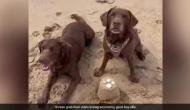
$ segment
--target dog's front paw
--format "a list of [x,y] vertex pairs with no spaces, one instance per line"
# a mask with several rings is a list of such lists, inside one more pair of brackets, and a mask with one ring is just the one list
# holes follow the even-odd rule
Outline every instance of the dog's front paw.
[[94,76],[99,77],[103,75],[104,74],[102,70],[97,68],[96,68],[94,72]]
[[129,78],[130,81],[134,83],[138,83],[139,82],[139,78],[136,78],[138,77],[134,75],[130,75]]
[[138,58],[142,61],[145,60],[145,55],[141,52],[137,52],[137,54]]
[[48,101],[49,100],[43,97],[42,97],[38,99],[37,103],[40,104],[47,104]]

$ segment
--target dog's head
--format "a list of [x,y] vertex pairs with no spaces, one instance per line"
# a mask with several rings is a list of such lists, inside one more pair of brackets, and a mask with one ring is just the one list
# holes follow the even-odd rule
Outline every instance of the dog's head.
[[48,40],[43,40],[39,42],[38,46],[40,51],[39,63],[42,65],[42,69],[45,71],[50,69],[52,67],[57,63],[63,60],[68,58],[70,50],[69,46],[67,44],[56,39],[46,39]]
[[110,10],[102,14],[100,17],[102,24],[107,27],[107,30],[113,34],[124,34],[127,29],[130,28],[134,27],[138,22],[137,18],[128,10],[119,8],[111,8]]

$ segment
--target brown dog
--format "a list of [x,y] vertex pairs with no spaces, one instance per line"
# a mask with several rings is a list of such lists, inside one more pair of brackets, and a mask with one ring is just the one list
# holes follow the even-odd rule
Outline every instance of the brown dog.
[[98,76],[102,76],[108,61],[108,60],[113,58],[114,57],[118,57],[123,58],[126,62],[127,60],[130,68],[130,75],[129,79],[133,82],[137,83],[139,80],[136,75],[134,69],[134,65],[133,60],[135,53],[141,61],[142,60],[146,59],[142,51],[142,45],[138,36],[137,31],[133,28],[138,22],[137,18],[128,10],[119,8],[113,8],[108,11],[102,14],[100,17],[102,24],[106,27],[105,34],[103,42],[103,47],[105,52],[104,55],[103,61],[101,67],[98,69],[96,69],[94,75],[98,77]]
[[44,40],[39,43],[40,56],[39,61],[43,67],[44,72],[45,71],[50,70],[50,74],[46,85],[41,98],[39,98],[38,103],[41,104],[45,104],[48,102],[50,90],[52,86],[56,81],[59,75],[64,74],[65,74],[71,77],[71,82],[68,88],[67,92],[65,96],[61,102],[65,102],[66,103],[80,81],[81,80],[81,76],[79,75],[78,64],[78,63],[85,48],[85,46],[91,45],[90,44],[92,40],[95,36],[95,34],[93,30],[82,18],[75,14],[71,14],[71,18],[76,20],[78,22],[74,22],[67,25],[63,31],[62,36],[61,38]]

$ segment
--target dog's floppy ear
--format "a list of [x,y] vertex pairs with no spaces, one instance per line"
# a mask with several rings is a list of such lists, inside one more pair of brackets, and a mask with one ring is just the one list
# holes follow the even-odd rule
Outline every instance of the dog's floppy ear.
[[62,46],[61,55],[64,59],[66,59],[70,56],[71,50],[72,45],[71,47],[71,45],[65,42],[62,42]]
[[108,11],[104,13],[100,16],[101,21],[103,26],[107,26],[107,24],[108,20],[107,22],[108,12],[110,11]]
[[129,21],[130,26],[134,27],[138,22],[137,18],[131,13],[132,12],[128,10],[130,18],[130,23]]
[[41,54],[42,49],[42,45],[45,40],[43,40],[38,43],[38,47]]
[[103,25],[103,26],[107,26],[108,24],[107,25],[108,21],[108,16],[111,11],[117,7],[114,7],[112,8],[108,11],[104,13],[100,16],[101,21]]

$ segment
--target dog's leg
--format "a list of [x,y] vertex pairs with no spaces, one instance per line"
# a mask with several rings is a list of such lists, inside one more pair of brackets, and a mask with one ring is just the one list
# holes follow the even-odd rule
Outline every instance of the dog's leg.
[[56,82],[58,74],[56,73],[51,72],[48,78],[47,84],[46,85],[43,91],[41,98],[38,99],[38,104],[47,104],[49,98],[50,92],[52,85]]
[[143,60],[141,61],[145,60],[145,56],[143,52],[143,47],[140,41],[140,40],[139,38],[139,43],[136,48],[135,50],[136,52],[137,57],[141,60]]
[[68,103],[69,99],[73,93],[77,86],[80,82],[81,81],[81,77],[79,73],[78,67],[76,65],[69,74],[69,75],[71,78],[70,84],[66,92],[65,96],[62,97],[61,102],[62,103]]
[[95,70],[94,76],[99,77],[103,75],[105,73],[103,73],[107,64],[110,58],[111,59],[113,56],[109,53],[105,52],[102,64],[100,68],[98,69],[97,67]]
[[129,65],[130,70],[130,74],[129,79],[131,82],[138,83],[139,82],[139,78],[137,78],[137,76],[134,70],[134,63],[133,65],[134,61],[133,63],[134,54],[132,52],[130,56],[127,56],[127,60]]

